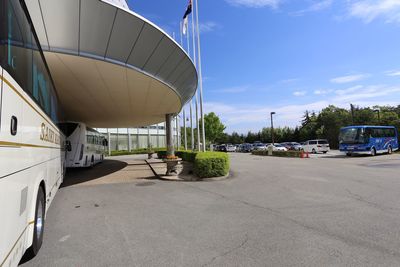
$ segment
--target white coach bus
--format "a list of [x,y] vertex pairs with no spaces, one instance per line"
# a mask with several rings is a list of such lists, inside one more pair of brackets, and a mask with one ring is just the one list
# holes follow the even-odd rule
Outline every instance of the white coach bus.
[[104,156],[107,149],[108,143],[104,136],[97,131],[87,126],[83,123],[67,122],[58,124],[60,128],[66,137],[67,146],[66,167],[70,168],[83,167],[91,167],[98,163],[102,162],[104,160]]
[[0,267],[17,266],[25,251],[33,256],[37,254],[42,245],[46,213],[63,179],[65,153],[63,147],[64,137],[56,124],[59,120],[58,98],[41,49],[24,2],[17,0],[0,0],[0,107]]

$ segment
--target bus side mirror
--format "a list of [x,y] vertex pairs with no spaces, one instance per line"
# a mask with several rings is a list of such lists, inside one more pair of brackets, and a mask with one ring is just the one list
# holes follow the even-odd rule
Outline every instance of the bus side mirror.
[[67,151],[72,151],[71,141],[70,143],[70,141],[66,141],[65,143],[65,147]]

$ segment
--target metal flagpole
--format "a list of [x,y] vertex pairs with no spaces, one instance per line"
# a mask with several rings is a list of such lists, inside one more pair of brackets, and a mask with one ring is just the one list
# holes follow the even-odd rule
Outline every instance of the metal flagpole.
[[188,28],[186,32],[187,34],[186,33],[187,37],[187,52],[190,57],[190,31]]
[[[197,147],[199,151],[201,151],[200,144],[200,131],[199,127],[198,104],[198,94],[196,90],[195,99],[195,105],[196,111],[195,109],[196,119],[196,124],[197,142]],[[194,19],[194,12],[192,12],[192,29],[193,53],[193,60],[194,64],[196,67],[197,69],[197,61],[196,46],[196,42],[195,38],[196,38],[195,32]]]
[[184,135],[184,145],[185,151],[188,150],[187,141],[187,135],[186,120],[186,115],[185,108],[183,108],[183,119]]
[[183,23],[181,20],[180,25],[180,43],[183,48],[183,38],[182,34],[183,28]]
[[193,106],[193,102],[191,99],[190,104],[190,120],[191,136],[191,148],[193,152],[194,150],[194,137],[193,120],[193,110],[192,112],[193,107],[191,106]]
[[197,140],[197,147],[198,151],[201,151],[200,142],[200,130],[199,123],[198,100],[198,95],[196,91],[195,99],[195,103],[196,113],[195,111],[196,117],[196,124]]
[[202,134],[203,150],[205,153],[206,148],[205,137],[204,116],[203,109],[203,85],[202,74],[201,55],[200,34],[199,27],[198,4],[198,0],[195,0],[196,6],[196,16],[197,36],[197,41],[198,61],[199,82],[200,88],[200,114],[201,118]]

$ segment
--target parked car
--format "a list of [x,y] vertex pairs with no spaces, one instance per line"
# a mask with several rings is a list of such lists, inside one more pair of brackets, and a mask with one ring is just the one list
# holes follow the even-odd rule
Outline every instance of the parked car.
[[253,145],[253,150],[266,150],[267,146],[265,144],[261,143],[256,143],[254,144]]
[[242,147],[241,152],[249,152],[253,151],[254,148],[252,144],[246,143],[241,145],[243,146]]
[[284,142],[286,143],[281,143],[281,145],[282,145],[288,149],[289,150],[301,151],[303,148],[301,144],[296,142]]
[[227,152],[227,146],[223,144],[224,145],[219,145],[218,147],[218,151],[223,152]]
[[230,145],[232,144],[226,146],[226,152],[236,152],[236,146],[234,145]]
[[320,153],[326,153],[330,151],[330,149],[329,142],[325,139],[320,139],[316,140],[310,140],[305,142],[303,146],[303,150],[306,152],[313,153],[313,154]]
[[288,151],[288,149],[284,146],[278,143],[271,144],[273,147],[273,151]]

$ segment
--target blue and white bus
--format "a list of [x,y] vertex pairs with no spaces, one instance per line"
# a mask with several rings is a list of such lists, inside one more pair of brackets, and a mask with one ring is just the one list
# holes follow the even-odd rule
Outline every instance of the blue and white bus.
[[349,126],[341,129],[339,139],[340,146],[339,144],[340,151],[346,153],[347,156],[350,156],[354,154],[366,154],[374,156],[378,153],[386,153],[390,154],[394,151],[399,150],[398,133],[396,127],[390,126]]

